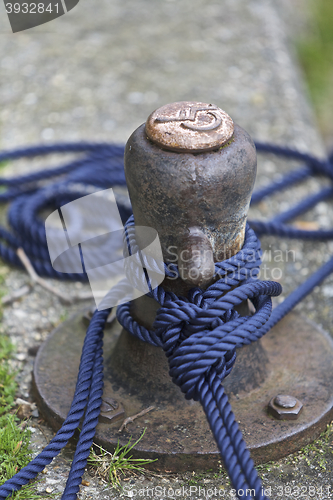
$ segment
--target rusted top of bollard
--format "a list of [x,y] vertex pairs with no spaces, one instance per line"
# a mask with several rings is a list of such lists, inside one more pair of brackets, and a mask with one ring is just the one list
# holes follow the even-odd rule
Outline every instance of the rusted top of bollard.
[[199,153],[218,149],[230,141],[234,132],[234,126],[233,121],[228,114],[218,107],[213,104],[209,104],[200,102],[184,101],[168,104],[154,111],[148,118],[146,124],[146,131],[148,138],[163,149],[179,152]]

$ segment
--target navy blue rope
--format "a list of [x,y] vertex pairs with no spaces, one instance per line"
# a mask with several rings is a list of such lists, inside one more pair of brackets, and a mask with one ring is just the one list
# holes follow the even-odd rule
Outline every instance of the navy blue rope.
[[[259,479],[221,383],[231,371],[236,359],[236,348],[259,339],[333,271],[333,257],[272,311],[271,297],[279,294],[282,288],[276,283],[257,280],[261,258],[260,244],[253,230],[260,234],[273,234],[286,237],[325,240],[333,238],[333,230],[304,231],[285,223],[311,208],[317,203],[332,196],[333,164],[333,153],[325,161],[291,149],[257,142],[257,150],[302,162],[303,166],[286,174],[278,181],[254,193],[251,203],[259,203],[263,198],[315,175],[328,178],[328,186],[287,211],[268,221],[250,221],[246,229],[244,248],[231,258],[215,265],[216,282],[205,291],[198,288],[192,289],[187,298],[181,298],[158,287],[148,294],[160,303],[153,330],[149,331],[134,321],[130,314],[130,304],[119,305],[117,312],[118,319],[125,328],[142,340],[163,347],[168,359],[172,378],[188,398],[192,398],[201,402],[235,490],[255,490],[255,499],[266,499]],[[122,157],[124,149],[121,145],[79,143],[32,147],[0,153],[0,162],[46,155],[72,153],[80,156],[54,169],[44,170],[10,179],[0,178],[0,183],[5,189],[0,195],[0,201],[12,201],[8,215],[10,231],[0,227],[0,256],[13,265],[22,266],[15,251],[22,246],[38,274],[63,279],[87,280],[85,274],[63,274],[53,270],[47,251],[44,222],[38,214],[45,208],[57,208],[74,199],[86,194],[84,185],[105,189],[117,185],[125,185]],[[62,499],[74,500],[77,496],[98,420],[103,388],[103,368],[102,347],[103,329],[109,310],[94,313],[85,338],[73,403],[63,426],[43,452],[0,488],[0,499],[4,499],[36,476],[65,446],[84,416],[80,435],[68,481]],[[234,307],[249,298],[257,311],[253,316],[240,317]],[[126,225],[126,238],[133,243],[134,233],[134,219],[130,218]],[[166,263],[166,276],[178,276],[178,266]],[[129,206],[119,206],[124,222],[130,215]],[[51,185],[43,186],[44,180],[53,181]],[[244,494],[241,498],[250,498]]]

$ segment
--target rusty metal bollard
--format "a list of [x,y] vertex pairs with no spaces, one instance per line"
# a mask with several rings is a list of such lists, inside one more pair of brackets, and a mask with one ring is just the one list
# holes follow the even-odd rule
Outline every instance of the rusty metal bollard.
[[[214,275],[214,262],[224,260],[238,252],[243,245],[246,219],[256,174],[256,151],[252,140],[242,128],[234,124],[230,117],[216,106],[191,102],[183,102],[165,106],[151,114],[146,124],[138,128],[128,140],[125,152],[125,173],[136,224],[149,226],[157,229],[161,241],[164,260],[169,263],[175,252],[183,281],[191,286],[207,286]],[[191,255],[193,249],[199,250],[200,257],[195,261]]]
[[[164,106],[151,114],[146,122],[133,133],[127,142],[125,154],[125,172],[136,224],[158,230],[165,262],[178,264],[180,278],[165,277],[163,288],[185,296],[193,286],[207,287],[214,279],[214,263],[232,256],[242,248],[248,209],[256,173],[256,154],[251,137],[217,106],[199,102],[181,102]],[[327,338],[320,334],[313,336],[314,325],[292,312],[260,341],[242,348],[238,353],[237,363],[224,385],[253,457],[258,462],[276,459],[294,451],[308,442],[325,427],[330,418],[332,403],[331,391],[318,391],[317,387],[328,387],[329,381],[321,367],[331,359],[331,347]],[[95,440],[110,450],[118,443],[126,444],[130,435],[136,441],[147,426],[146,434],[133,450],[137,457],[158,458],[151,468],[173,471],[218,468],[219,454],[200,404],[185,400],[180,390],[170,381],[168,364],[162,349],[140,341],[114,323],[105,333],[105,386],[102,413]],[[80,350],[85,332],[81,312],[60,326],[40,349],[34,370],[34,386],[40,409],[54,427],[58,428],[66,416],[74,389]],[[304,409],[298,419],[283,425],[267,413],[267,404],[278,394],[289,395],[301,401]],[[152,327],[159,304],[144,295],[132,302],[131,313],[137,321],[148,328]],[[138,415],[136,420],[118,432],[122,419]],[[248,304],[241,304],[240,314],[249,314]],[[314,351],[318,354],[315,363],[312,355]],[[150,406],[154,407],[153,411],[144,412]],[[300,356],[300,343],[304,347]]]
[[[165,262],[174,262],[178,264],[180,278],[165,278],[162,287],[179,295],[186,295],[193,286],[207,287],[212,281],[215,262],[231,257],[240,250],[243,244],[248,209],[256,174],[256,153],[252,139],[241,127],[237,126],[225,112],[213,105],[191,102],[180,102],[162,107],[150,115],[146,124],[141,125],[130,137],[125,148],[125,173],[136,225],[153,227],[158,232]],[[141,388],[141,393],[149,403],[153,403],[159,391],[183,402],[183,396],[177,387],[170,384],[169,369],[163,352],[148,344],[142,343],[124,331],[111,358],[110,368],[117,379],[122,372],[122,380]],[[267,359],[259,341],[240,351],[240,358],[247,357],[246,370],[242,370],[242,362],[237,363],[241,374],[231,375],[225,382],[235,394],[243,390],[251,390],[258,386],[267,375]],[[152,299],[143,296],[132,302],[131,313],[138,322],[151,330],[159,304]],[[151,379],[149,389],[145,389],[147,379]],[[247,313],[247,303],[240,308]]]

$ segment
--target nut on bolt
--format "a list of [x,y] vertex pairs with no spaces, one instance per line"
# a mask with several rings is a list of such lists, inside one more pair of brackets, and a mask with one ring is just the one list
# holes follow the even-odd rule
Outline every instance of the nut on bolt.
[[100,415],[98,420],[102,423],[109,423],[114,422],[120,419],[125,417],[125,412],[122,404],[111,398],[103,397],[102,402]]
[[281,420],[297,420],[303,408],[303,404],[296,398],[292,396],[288,395],[278,395],[271,399],[268,405],[268,412],[275,418]]

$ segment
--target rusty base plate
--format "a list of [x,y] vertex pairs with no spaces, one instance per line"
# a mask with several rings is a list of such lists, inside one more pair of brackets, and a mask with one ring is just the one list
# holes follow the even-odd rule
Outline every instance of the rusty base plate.
[[[264,337],[262,344],[269,359],[269,369],[267,377],[256,389],[235,394],[229,391],[231,404],[255,463],[279,459],[313,441],[333,418],[333,386],[332,382],[333,364],[333,344],[328,335],[308,320],[292,312]],[[176,471],[217,469],[220,457],[200,404],[171,397],[166,393],[157,395],[154,410],[130,423],[124,431],[118,432],[123,419],[136,414],[153,404],[140,396],[140,391],[136,386],[132,391],[126,381],[123,386],[118,374],[113,374],[110,363],[121,328],[116,321],[112,328],[105,331],[105,381],[103,415],[97,428],[95,442],[112,451],[119,440],[121,445],[126,444],[132,435],[132,443],[139,438],[146,427],[145,435],[133,451],[133,457],[159,459],[150,466],[153,470]],[[64,323],[53,332],[39,350],[34,369],[34,390],[41,412],[54,429],[58,429],[66,417],[73,397],[82,346],[86,329],[80,313]],[[277,420],[268,414],[267,407],[270,400],[278,394],[287,394],[297,398],[303,403],[303,410],[298,419],[289,421]],[[170,379],[170,387],[174,385]]]

